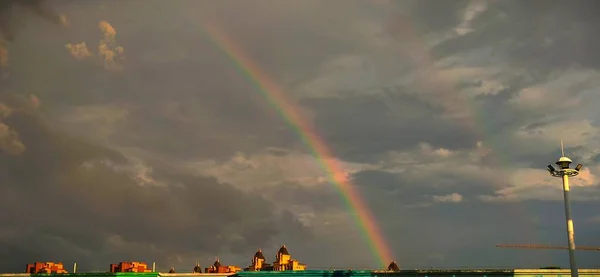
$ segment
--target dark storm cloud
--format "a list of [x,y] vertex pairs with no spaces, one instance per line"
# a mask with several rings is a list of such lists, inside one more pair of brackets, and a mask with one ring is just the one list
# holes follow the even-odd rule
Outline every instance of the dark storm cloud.
[[[398,7],[397,11],[403,13],[403,16],[410,16],[411,21],[415,23],[420,31],[426,33],[434,31],[448,30],[459,24],[461,20],[461,12],[468,7],[469,1],[467,0],[448,1],[422,0],[409,0],[407,1],[396,1],[392,2]],[[392,24],[390,31],[392,32],[396,31]]]
[[[342,0],[324,1],[308,0],[301,3],[292,1],[263,0],[253,3],[245,2],[232,4],[232,2],[214,1],[198,2],[199,10],[203,10],[202,15],[221,26],[230,35],[234,35],[237,43],[260,64],[262,69],[271,75],[279,78],[293,76],[291,80],[298,80],[314,74],[314,69],[330,57],[353,52],[364,48],[370,42],[357,40],[354,29],[349,27],[348,23],[362,20],[366,18],[371,19],[368,13],[364,14],[364,7],[360,1],[346,1]],[[313,20],[305,20],[308,14]]]
[[[494,188],[485,180],[479,180],[459,174],[442,174],[438,172],[429,178],[415,178],[408,172],[397,174],[375,171],[366,171],[355,175],[354,182],[359,188],[361,194],[369,199],[369,208],[374,212],[386,235],[387,241],[395,251],[397,260],[401,260],[405,268],[426,267],[432,263],[444,267],[479,266],[504,266],[513,262],[509,260],[500,260],[495,255],[493,259],[477,259],[473,252],[492,257],[494,249],[492,241],[517,236],[524,226],[511,230],[497,219],[509,215],[512,208],[502,205],[489,205],[476,199],[479,195],[492,193]],[[456,192],[463,196],[462,201],[455,203],[434,203],[434,196],[448,195]],[[515,224],[529,221],[520,218],[515,220]],[[525,241],[531,236],[521,234]],[[510,205],[519,207],[519,203]],[[409,244],[411,251],[406,250]],[[526,255],[521,255],[527,261]],[[424,172],[428,169],[423,167]]]
[[488,194],[494,192],[494,187],[489,184],[484,180],[479,180],[475,178],[468,179],[460,174],[454,174],[451,172],[437,172],[434,176],[430,176],[426,181],[414,176],[409,170],[403,174],[395,174],[382,171],[372,170],[358,172],[353,177],[353,182],[366,194],[373,190],[377,190],[381,192],[393,192],[394,198],[407,205],[413,205],[418,203],[433,202],[432,197],[437,196],[458,193],[469,199],[472,199],[480,195]]
[[[561,151],[559,147],[555,149],[549,149],[546,151],[541,151],[537,153],[523,154],[519,155],[518,152],[514,157],[515,161],[520,161],[526,163],[530,163],[530,166],[536,168],[544,168],[548,164],[554,165],[555,163],[561,155]],[[582,156],[583,153],[589,153],[594,150],[584,146],[577,146],[575,147],[567,147],[564,149],[567,156],[573,160],[574,164],[581,163],[587,166],[599,163],[594,157],[587,159]]]
[[[272,211],[273,207],[259,196],[251,196],[210,178],[192,177],[160,162],[148,162],[156,182],[167,187],[157,187],[151,184],[140,187],[126,171],[113,169],[132,165],[120,153],[95,144],[95,126],[110,117],[113,110],[101,110],[106,106],[123,108],[128,120],[112,124],[115,135],[108,141],[123,147],[134,146],[165,157],[224,157],[235,151],[251,151],[265,146],[279,146],[290,137],[280,130],[281,121],[256,89],[214,45],[208,45],[199,32],[192,39],[188,33],[173,33],[171,28],[157,28],[170,25],[155,21],[149,30],[122,21],[116,8],[113,15],[118,40],[128,49],[140,49],[128,57],[128,71],[116,73],[70,57],[63,45],[69,41],[96,40],[102,36],[94,22],[83,23],[78,29],[90,28],[81,35],[59,36],[55,39],[39,33],[37,44],[32,36],[18,36],[12,46],[11,79],[4,83],[19,91],[35,91],[44,102],[41,113],[55,115],[46,121],[29,111],[13,112],[6,122],[19,136],[28,149],[18,157],[0,156],[3,170],[1,175],[2,191],[4,210],[11,209],[14,213],[2,215],[7,227],[3,232],[2,243],[8,251],[0,267],[4,270],[21,271],[23,263],[42,260],[78,261],[83,269],[105,269],[108,263],[123,259],[177,263],[177,254],[194,261],[197,256],[214,256],[224,252],[241,253],[263,246],[273,237],[302,241],[309,238],[309,231],[289,212],[277,215]],[[150,46],[127,36],[144,30],[154,32],[155,38],[172,34],[170,40],[158,40]],[[86,135],[89,142],[55,129],[57,118],[68,118],[83,122],[79,125],[63,125],[75,133]],[[172,41],[185,40],[191,43],[182,43],[184,53],[193,53],[177,59]],[[85,113],[71,113],[89,108],[99,111],[98,121],[88,121]],[[82,3],[79,8],[67,7],[79,14],[91,3]],[[61,72],[60,77],[47,78],[49,72]],[[32,52],[33,45],[40,45],[40,40],[48,43]],[[105,18],[93,13],[90,18],[100,20]],[[35,29],[25,29],[24,34],[36,33]],[[260,137],[272,132],[271,140]],[[42,209],[47,216],[36,217]],[[45,241],[42,247],[31,243]],[[33,224],[24,218],[36,218]]]
[[[18,91],[36,91],[38,96],[45,100],[47,112],[64,117],[72,117],[69,113],[73,107],[83,109],[87,106],[111,105],[116,103],[128,112],[127,120],[119,125],[113,136],[106,139],[117,145],[151,148],[164,155],[185,158],[199,157],[224,158],[238,151],[252,152],[265,146],[288,146],[296,142],[287,126],[259,90],[232,61],[204,36],[199,25],[189,24],[189,16],[178,14],[179,5],[174,5],[163,16],[168,23],[153,21],[142,24],[129,22],[122,17],[128,15],[117,11],[110,13],[111,23],[116,30],[116,39],[126,50],[125,72],[108,72],[94,64],[72,58],[64,48],[65,41],[57,44],[56,39],[47,38],[51,44],[36,51],[26,48],[23,41],[17,41],[11,52],[14,63],[9,69],[11,73],[11,85]],[[71,34],[69,38],[59,37],[78,43],[80,39],[89,42],[90,48],[102,35],[93,24],[77,21],[80,25],[90,30],[82,35]],[[84,129],[99,122],[79,121],[81,125],[71,126],[72,130],[87,136],[94,134]],[[62,73],[64,78],[47,78],[49,70],[47,66],[35,67],[29,66],[39,61]],[[88,8],[89,2],[83,2],[79,8],[69,8],[75,12]],[[103,2],[108,10],[115,8],[108,2]],[[152,33],[149,37],[139,37],[143,33]],[[98,20],[103,18],[93,13]],[[32,78],[40,81],[28,82]],[[212,145],[205,148],[199,145]],[[173,137],[179,138],[174,143]]]
[[[566,245],[566,238],[564,216],[564,207],[561,202],[531,201],[527,203],[483,203],[475,201],[469,201],[456,204],[438,205],[420,209],[408,209],[400,207],[401,200],[390,201],[386,207],[388,213],[379,213],[378,221],[385,232],[389,244],[398,253],[396,258],[407,268],[426,268],[434,264],[440,267],[452,268],[463,267],[496,268],[508,267],[534,268],[554,264],[568,268],[568,257],[561,251],[548,251],[540,250],[496,248],[495,244],[527,244]],[[596,204],[588,202],[573,205],[575,217],[576,235],[579,245],[593,245],[598,242],[598,236],[594,232],[597,227],[585,222],[585,218],[594,213]],[[582,268],[589,268],[595,266],[596,260],[594,256],[581,253],[578,259]]]
[[[405,267],[426,267],[433,263],[442,267],[478,266],[483,267],[534,267],[555,264],[566,266],[564,257],[554,252],[538,252],[532,255],[531,251],[495,248],[494,244],[509,243],[533,243],[559,245],[564,245],[564,208],[560,201],[537,201],[502,203],[489,203],[478,201],[477,196],[493,193],[497,187],[490,184],[488,180],[473,178],[461,174],[443,173],[437,172],[426,179],[412,178],[410,172],[395,174],[371,170],[355,174],[353,181],[367,200],[368,206],[375,215],[384,232],[391,247],[395,250],[397,260],[402,260]],[[582,244],[596,241],[593,224],[584,221],[594,216],[595,202],[590,201],[573,204],[577,214],[578,230],[577,240]],[[454,193],[460,193],[463,197],[463,201],[456,203],[443,203],[430,205],[433,201],[432,196]],[[598,186],[573,188],[574,198],[597,192]],[[595,261],[591,255],[582,255],[581,259],[582,267],[593,266]],[[411,251],[404,251],[409,244]],[[484,256],[488,258],[481,259],[477,256]],[[511,253],[509,257],[502,253]]]
[[487,10],[477,19],[472,23],[476,31],[466,35],[443,43],[436,47],[436,52],[443,57],[461,52],[465,52],[482,46],[495,45],[498,51],[506,53],[511,59],[511,63],[536,71],[545,72],[562,67],[578,64],[586,67],[597,68],[600,61],[595,53],[595,49],[599,48],[600,41],[595,34],[599,22],[595,12],[600,8],[598,1],[588,0],[564,1],[527,1],[527,3],[509,0],[490,2]]
[[340,204],[338,196],[333,184],[324,187],[322,186],[305,186],[291,182],[285,182],[265,192],[276,201],[283,203],[286,205],[306,205],[307,200],[311,201],[310,206],[320,212],[329,209],[340,209]]
[[590,160],[592,163],[596,164],[600,163],[600,154],[597,154],[593,156]]
[[461,149],[473,147],[479,138],[472,130],[445,120],[440,115],[442,111],[430,105],[416,93],[412,94],[404,91],[402,87],[388,88],[390,97],[357,96],[341,98],[315,99],[307,100],[305,104],[315,110],[315,121],[319,132],[329,144],[333,146],[335,153],[346,160],[373,162],[377,155],[393,150],[400,151],[411,148],[422,142],[427,142],[434,146],[452,149]]
[[[0,230],[2,268],[22,271],[21,264],[37,260],[77,261],[84,268],[105,270],[108,263],[128,259],[177,264],[178,253],[193,264],[197,256],[214,256],[231,250],[242,254],[275,242],[302,245],[294,256],[312,265],[336,263],[343,266],[374,265],[359,239],[346,239],[359,227],[355,225],[320,222],[329,230],[340,230],[332,236],[317,237],[292,211],[275,214],[261,196],[245,194],[211,178],[193,177],[170,165],[196,159],[220,161],[239,150],[249,155],[265,147],[296,148],[298,140],[232,60],[204,37],[200,19],[211,19],[225,32],[289,93],[286,84],[307,82],[317,76],[327,78],[327,71],[318,68],[339,57],[381,51],[356,31],[355,23],[373,23],[403,42],[403,38],[393,17],[367,13],[356,1],[166,1],[80,1],[46,3],[50,9],[66,13],[73,24],[68,32],[53,32],[42,19],[22,28],[9,47],[11,56],[10,77],[1,84],[19,92],[36,94],[42,101],[38,111],[17,112],[1,119],[22,141],[26,151],[13,157],[0,154],[0,176],[1,208],[15,212],[0,215],[6,227]],[[536,234],[549,229],[548,242],[563,236],[551,223],[561,208],[537,211],[544,224],[524,225],[532,214],[508,212],[523,203],[483,204],[473,196],[490,193],[488,184],[473,178],[442,174],[418,180],[374,171],[357,173],[355,182],[404,266],[548,265],[542,261],[563,261],[562,257],[545,260],[544,254],[507,255],[492,246],[518,237],[520,243],[537,242]],[[419,96],[421,92],[394,88],[380,96],[361,95],[363,91],[344,92],[336,99],[310,99],[302,103],[311,113],[325,143],[344,159],[377,162],[380,155],[391,150],[409,150],[419,142],[427,142],[438,148],[463,149],[473,147],[481,134],[441,118],[442,110]],[[581,35],[588,27],[569,33],[570,20],[575,20],[577,5],[555,3],[552,9],[542,2],[495,1],[473,24],[474,32],[442,43],[435,50],[438,59],[484,47],[494,48],[472,60],[483,65],[498,59],[533,69],[540,65],[565,65],[574,48],[584,50],[597,44]],[[547,80],[543,70],[526,75],[525,81],[510,79],[511,87],[494,95],[482,90],[475,102],[483,107],[480,116],[486,120],[484,134],[495,139],[494,150],[516,160],[511,130],[522,123],[544,122],[540,111],[518,112],[507,100],[514,100],[521,88]],[[461,20],[468,1],[417,1],[398,4],[409,16],[419,36],[453,29]],[[107,20],[116,30],[116,39],[126,50],[125,70],[113,73],[88,61],[72,58],[64,44],[86,41],[92,50],[102,37],[97,25],[100,20]],[[324,221],[319,212],[332,213],[340,209],[338,196],[332,188],[304,188],[297,184],[285,183],[267,192],[279,198],[285,208],[312,206],[316,213],[314,221]],[[121,153],[98,145],[95,140],[111,146],[136,148],[165,159],[144,159],[149,173]],[[431,196],[460,192],[468,201],[419,208],[418,204],[431,202]],[[597,228],[582,224],[581,240],[587,242]],[[485,87],[478,79],[458,89]],[[143,173],[147,172],[158,183],[141,186],[136,181],[154,182]],[[60,125],[71,134],[82,134],[86,141],[55,128]],[[390,70],[386,75],[400,77],[405,71]],[[524,157],[536,163],[551,157]],[[432,254],[445,254],[445,260],[427,258]],[[248,257],[241,257],[231,263],[243,265]],[[591,193],[598,188],[588,187],[576,193]],[[315,88],[314,95],[330,93]],[[597,210],[592,202],[586,211]],[[395,53],[381,59],[394,60]],[[582,23],[593,20],[584,15]],[[551,37],[553,31],[565,33]],[[564,18],[558,12],[564,6]]]
[[56,24],[66,24],[65,18],[46,6],[46,0],[0,0],[0,38],[10,41],[14,41],[16,34],[18,28],[14,28],[18,25],[21,13],[18,13],[18,9],[22,9],[26,11],[31,12],[49,22]]
[[[18,91],[41,90],[39,96],[47,101],[49,109],[64,111],[64,106],[111,103],[117,102],[131,108],[127,120],[121,127],[128,132],[118,132],[109,140],[121,145],[153,148],[165,155],[181,157],[227,157],[238,151],[252,152],[265,146],[288,147],[297,143],[294,136],[254,87],[214,45],[207,44],[198,25],[182,20],[187,14],[166,13],[162,16],[170,23],[152,22],[142,25],[128,23],[120,16],[126,16],[107,2],[105,8],[111,11],[111,21],[117,30],[117,38],[128,52],[128,71],[121,76],[105,73],[69,59],[59,65],[62,72],[74,77],[65,83],[57,79],[47,79],[44,86],[29,82],[18,82]],[[365,147],[375,153],[397,148],[409,147],[433,133],[456,134],[451,136],[430,142],[436,145],[451,145],[459,148],[472,146],[475,139],[471,133],[458,126],[453,126],[434,116],[426,115],[429,107],[419,106],[424,110],[415,112],[423,115],[415,118],[420,124],[407,123],[406,119],[394,117],[382,112],[356,120],[346,120],[355,117],[363,117],[351,109],[338,111],[330,109],[329,105],[339,105],[335,103],[310,103],[309,107],[316,109],[321,132],[331,143],[342,156],[364,160],[373,159],[358,153],[358,146]],[[266,21],[291,20],[277,12],[266,18],[260,15],[266,11],[254,7],[243,12],[255,14],[250,25],[237,22],[219,22],[231,36],[271,74],[270,68],[304,70],[296,76],[302,76],[317,66],[325,57],[335,53],[347,52],[362,42],[345,40],[345,36],[335,36],[339,41],[332,41],[330,37],[318,38],[305,37],[296,43],[281,38],[281,34],[298,38],[298,32],[324,36],[334,30],[349,32],[341,23],[345,17],[340,14],[319,15],[319,20],[329,21],[326,32],[307,31],[317,27],[310,22],[299,21],[295,24],[269,24],[270,32],[266,33],[259,27],[268,25]],[[46,75],[45,68],[24,68],[24,61],[13,70],[14,78]],[[48,57],[67,56],[65,49],[52,50],[48,48],[34,58],[55,65]],[[231,5],[219,4],[217,10],[225,15],[241,13],[241,8]],[[356,112],[373,107],[365,103],[368,99],[360,99],[352,105]],[[286,4],[276,4],[282,14],[298,14]],[[136,39],[144,32],[152,32],[151,41]],[[344,12],[357,13],[353,5],[346,5]],[[309,11],[319,5],[309,1],[305,8]],[[321,41],[318,48],[309,47],[315,39]],[[395,111],[399,113],[409,105],[405,103]],[[183,2],[178,2],[169,10],[180,8]],[[364,122],[359,126],[349,126],[349,122]],[[272,53],[290,53],[284,57],[272,55]],[[167,109],[180,116],[165,115]],[[311,53],[305,58],[298,57],[300,53]],[[331,49],[323,46],[325,42],[333,44]],[[368,129],[359,131],[363,125],[370,125]],[[226,16],[238,20],[246,17]],[[276,8],[264,4],[266,10]],[[255,51],[263,51],[271,55],[263,55]],[[297,33],[288,28],[300,28]],[[193,37],[183,30],[197,34]],[[212,147],[198,147],[199,143]],[[296,61],[311,62],[303,65]],[[175,143],[170,137],[178,137]],[[87,121],[84,126],[95,123]]]
[[[192,177],[168,168],[154,167],[156,182],[170,184],[167,188],[149,184],[141,187],[126,171],[118,169],[127,165],[127,159],[117,152],[65,134],[60,130],[48,126],[42,118],[29,111],[19,111],[6,120],[6,124],[13,127],[28,150],[17,156],[0,155],[0,173],[2,210],[12,211],[1,215],[3,226],[1,244],[16,255],[4,256],[1,266],[2,270],[23,270],[19,267],[26,262],[41,260],[72,259],[78,258],[83,267],[92,267],[124,258],[143,258],[166,261],[168,256],[183,253],[194,253],[198,255],[213,255],[226,250],[235,252],[259,246],[278,233],[277,221],[294,223],[294,219],[290,215],[280,218],[270,211],[271,206],[259,197],[246,194],[211,178]],[[86,253],[82,259],[79,253]],[[122,256],[114,256],[115,251]]]
[[520,127],[524,121],[533,118],[538,118],[540,114],[530,111],[525,111],[517,109],[507,101],[518,95],[518,92],[528,85],[515,80],[515,82],[512,87],[506,88],[494,94],[486,94],[483,92],[475,97],[475,103],[479,105],[475,116],[477,117],[479,127],[487,135],[496,135],[508,130],[513,130]]
[[[206,157],[215,158],[224,158],[232,155],[237,151],[252,152],[265,146],[287,146],[287,141],[294,140],[292,130],[287,130],[282,119],[267,105],[267,101],[251,83],[245,80],[232,64],[211,62],[183,62],[169,65],[173,70],[162,69],[160,73],[153,75],[159,85],[145,88],[142,96],[145,100],[145,105],[132,110],[127,124],[123,127],[130,131],[126,136],[120,135],[114,138],[115,142],[122,145],[134,145],[138,147],[154,149],[165,155],[176,156],[180,158]],[[129,77],[143,82],[147,77],[134,73]],[[175,91],[169,87],[174,84],[188,84]],[[144,63],[149,68],[155,68],[163,65]],[[213,70],[205,71],[206,67],[213,67]],[[197,147],[200,145],[211,145],[211,147]],[[157,128],[164,131],[157,135]],[[172,139],[173,135],[178,138],[176,142]],[[189,68],[182,73],[181,68]],[[145,73],[149,71],[138,68]],[[238,93],[243,90],[247,93]]]

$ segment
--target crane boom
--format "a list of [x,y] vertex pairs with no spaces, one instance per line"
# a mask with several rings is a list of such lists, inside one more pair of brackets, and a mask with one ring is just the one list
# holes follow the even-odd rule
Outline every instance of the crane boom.
[[[539,245],[541,244],[499,244],[495,246],[501,248],[518,248],[539,249],[563,249],[565,250],[569,248],[565,246]],[[596,251],[600,251],[600,247],[582,246],[576,246],[575,249],[578,250]]]

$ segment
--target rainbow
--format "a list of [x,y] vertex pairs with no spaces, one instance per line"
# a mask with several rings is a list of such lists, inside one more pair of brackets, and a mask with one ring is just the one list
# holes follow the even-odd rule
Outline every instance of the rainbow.
[[259,92],[286,122],[290,126],[294,129],[302,141],[309,149],[316,158],[321,167],[325,170],[329,182],[333,183],[339,191],[344,203],[357,223],[368,246],[379,262],[381,267],[385,267],[393,258],[388,244],[375,219],[359,194],[347,178],[346,174],[334,157],[331,150],[318,135],[312,123],[302,117],[298,109],[286,95],[282,88],[262,70],[256,62],[240,48],[236,42],[214,24],[205,21],[203,28],[207,36],[214,45],[219,48],[256,87]]

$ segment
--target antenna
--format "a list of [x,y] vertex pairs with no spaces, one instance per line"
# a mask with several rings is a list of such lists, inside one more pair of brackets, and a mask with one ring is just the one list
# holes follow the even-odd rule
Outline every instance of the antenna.
[[561,139],[560,141],[561,145],[561,149],[562,157],[565,157],[564,148],[563,140]]

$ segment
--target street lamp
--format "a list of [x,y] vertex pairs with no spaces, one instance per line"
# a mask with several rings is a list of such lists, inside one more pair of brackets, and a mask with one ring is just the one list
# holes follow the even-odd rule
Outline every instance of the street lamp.
[[568,168],[572,162],[572,160],[565,156],[563,143],[561,139],[561,149],[562,155],[556,163],[559,169],[555,169],[552,165],[548,165],[548,170],[553,177],[561,177],[563,182],[563,187],[565,211],[567,229],[569,254],[571,273],[571,277],[578,277],[578,271],[576,266],[575,257],[574,224],[571,215],[569,191],[570,193],[569,181],[569,177],[577,176],[582,167],[582,164],[578,164],[574,169]]

